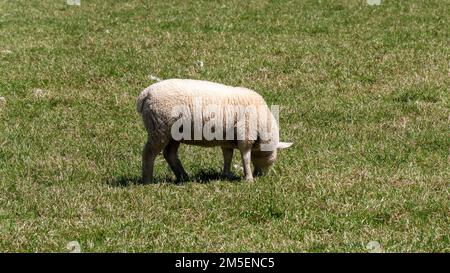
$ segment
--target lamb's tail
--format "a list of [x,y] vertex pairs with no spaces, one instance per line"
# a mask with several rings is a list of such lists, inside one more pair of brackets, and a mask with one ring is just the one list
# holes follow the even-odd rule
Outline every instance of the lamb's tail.
[[140,94],[137,99],[137,112],[140,114],[142,114],[145,101],[149,98],[151,90],[151,88],[146,88],[148,89],[143,90]]

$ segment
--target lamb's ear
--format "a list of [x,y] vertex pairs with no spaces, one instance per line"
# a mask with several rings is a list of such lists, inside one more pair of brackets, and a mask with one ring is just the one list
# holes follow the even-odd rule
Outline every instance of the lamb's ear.
[[289,147],[294,143],[290,142],[279,142],[277,146],[277,149],[284,149]]

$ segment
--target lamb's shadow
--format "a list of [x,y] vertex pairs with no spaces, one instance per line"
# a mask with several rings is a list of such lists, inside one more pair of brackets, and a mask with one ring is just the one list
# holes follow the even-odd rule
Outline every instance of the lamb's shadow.
[[235,175],[232,176],[234,177],[228,178],[223,176],[221,172],[217,172],[216,170],[212,169],[208,169],[206,170],[201,170],[198,172],[190,176],[189,180],[188,180],[184,182],[205,183],[210,183],[216,181],[239,181],[241,178]]
[[[216,171],[217,170],[210,169],[206,170],[201,170],[197,172],[192,175],[190,175],[189,179],[182,181],[177,181],[170,177],[154,177],[152,184],[168,183],[180,185],[184,183],[199,183],[204,184],[213,182],[218,181],[238,181],[242,179],[238,176],[234,175],[233,177],[229,178],[224,177],[221,173]],[[119,187],[127,187],[133,185],[143,185],[140,176],[120,176],[107,182],[110,186]]]
[[140,177],[136,176],[131,177],[125,176],[119,176],[119,177],[111,179],[111,180],[107,182],[108,185],[116,187],[127,187],[133,185],[138,185],[142,184],[141,181]]

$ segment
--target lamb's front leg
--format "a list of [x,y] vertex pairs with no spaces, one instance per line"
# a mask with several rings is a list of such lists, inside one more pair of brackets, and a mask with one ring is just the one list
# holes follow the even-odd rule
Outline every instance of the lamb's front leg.
[[224,160],[223,175],[224,176],[228,179],[230,179],[234,176],[233,175],[231,172],[231,166],[233,154],[233,148],[228,148],[222,147],[223,156]]
[[253,177],[251,169],[251,146],[241,143],[239,146],[239,149],[241,153],[241,157],[243,162],[243,166],[245,179],[247,181],[253,181]]

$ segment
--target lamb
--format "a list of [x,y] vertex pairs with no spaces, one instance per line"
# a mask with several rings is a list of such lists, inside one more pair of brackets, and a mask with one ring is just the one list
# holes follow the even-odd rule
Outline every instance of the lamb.
[[[254,176],[263,175],[275,161],[277,156],[277,149],[288,148],[292,143],[279,142],[279,129],[274,116],[270,111],[264,99],[257,92],[241,87],[234,87],[208,81],[181,79],[170,79],[155,83],[141,92],[137,100],[137,111],[141,114],[144,125],[148,133],[148,139],[143,149],[142,160],[142,183],[152,183],[155,157],[162,151],[165,159],[179,182],[189,178],[178,157],[178,149],[181,143],[206,147],[221,146],[224,160],[223,169],[223,175],[228,178],[232,177],[231,164],[234,148],[241,152],[245,181],[252,181]],[[254,166],[254,172],[251,171],[251,162]]]

